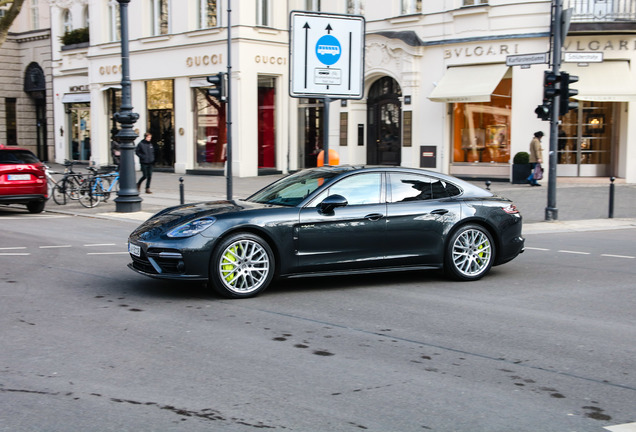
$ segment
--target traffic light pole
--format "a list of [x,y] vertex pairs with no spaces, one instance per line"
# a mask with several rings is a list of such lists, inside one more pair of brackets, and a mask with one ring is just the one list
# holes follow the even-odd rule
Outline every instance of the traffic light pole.
[[[560,98],[561,98],[558,91],[554,97],[551,109],[549,149],[548,172],[548,188],[547,205],[545,209],[545,221],[558,220],[558,209],[556,205],[557,162],[558,146],[558,132],[559,120]],[[559,75],[562,53],[562,45],[565,35],[562,35],[562,0],[553,0],[553,19],[551,24],[552,38],[553,43],[552,48],[552,71],[557,76]]]

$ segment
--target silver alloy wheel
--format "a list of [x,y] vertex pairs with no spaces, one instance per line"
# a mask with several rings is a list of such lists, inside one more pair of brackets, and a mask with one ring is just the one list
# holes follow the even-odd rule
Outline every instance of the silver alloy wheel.
[[452,257],[453,263],[458,272],[467,277],[475,277],[486,271],[489,267],[492,257],[491,239],[481,230],[474,228],[469,228],[459,234],[455,240],[452,249]]
[[218,267],[221,281],[226,288],[234,293],[247,294],[259,289],[267,280],[270,272],[270,261],[269,256],[265,248],[259,243],[251,239],[241,239],[229,244],[222,252],[219,260]]

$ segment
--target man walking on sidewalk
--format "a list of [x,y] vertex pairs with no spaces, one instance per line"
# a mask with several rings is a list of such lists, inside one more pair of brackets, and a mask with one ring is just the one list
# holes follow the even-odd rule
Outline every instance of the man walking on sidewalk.
[[137,144],[135,151],[136,154],[139,158],[141,166],[142,176],[137,183],[137,187],[139,191],[143,181],[146,180],[146,193],[151,195],[150,186],[152,176],[153,166],[155,160],[154,147],[151,141],[152,135],[149,131],[144,134],[144,139]]
[[542,163],[542,156],[543,148],[542,150],[541,140],[544,135],[543,131],[535,132],[533,139],[531,140],[529,152],[529,161],[531,165],[531,171],[530,175],[527,179],[528,183],[532,186],[540,186],[534,174],[536,165]]

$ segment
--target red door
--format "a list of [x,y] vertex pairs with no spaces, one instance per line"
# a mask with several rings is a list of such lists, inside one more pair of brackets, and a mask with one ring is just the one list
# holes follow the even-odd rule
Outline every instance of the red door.
[[275,168],[275,88],[271,87],[259,87],[258,92],[258,164],[259,168]]

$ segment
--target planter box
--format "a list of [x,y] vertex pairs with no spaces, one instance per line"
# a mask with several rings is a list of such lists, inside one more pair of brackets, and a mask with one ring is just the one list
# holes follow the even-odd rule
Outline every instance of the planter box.
[[527,184],[527,179],[531,172],[532,166],[529,162],[528,164],[512,164],[512,184]]

